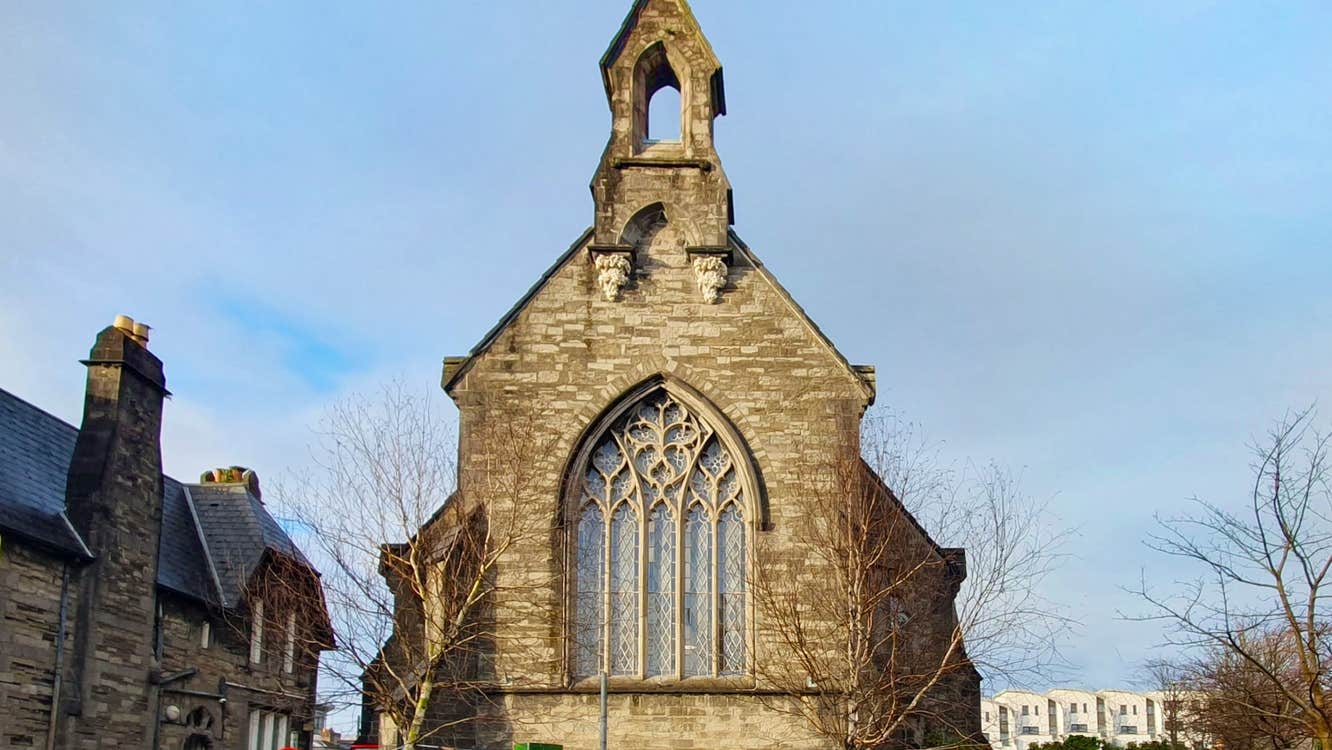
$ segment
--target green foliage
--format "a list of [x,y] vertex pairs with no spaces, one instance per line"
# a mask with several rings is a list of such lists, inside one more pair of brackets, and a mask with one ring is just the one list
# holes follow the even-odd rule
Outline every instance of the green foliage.
[[950,750],[989,750],[989,746],[985,744],[979,744],[973,740],[969,740],[959,733],[939,730],[932,730],[925,735],[923,747],[932,748],[940,748]]
[[1085,735],[1075,734],[1067,737],[1061,741],[1054,741],[1046,743],[1034,743],[1028,746],[1028,750],[1101,750],[1112,746],[1095,737]]

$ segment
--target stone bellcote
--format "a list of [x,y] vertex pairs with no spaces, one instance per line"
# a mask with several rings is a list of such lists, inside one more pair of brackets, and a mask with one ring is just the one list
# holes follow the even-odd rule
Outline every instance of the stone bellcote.
[[[729,185],[713,143],[714,118],[725,113],[722,68],[685,0],[637,0],[600,63],[612,116],[611,136],[591,185],[596,213],[592,252],[602,257],[632,254],[641,223],[665,219],[681,230],[692,253],[719,253],[728,245],[727,229],[733,223]],[[655,107],[674,106],[675,97],[662,94],[668,89],[678,90],[679,128],[664,134],[651,132],[649,121],[669,120],[669,113],[653,111]]]

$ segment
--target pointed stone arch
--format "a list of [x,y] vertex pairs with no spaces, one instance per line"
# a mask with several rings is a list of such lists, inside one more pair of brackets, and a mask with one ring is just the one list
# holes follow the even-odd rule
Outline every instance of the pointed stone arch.
[[619,245],[640,249],[650,243],[653,236],[669,222],[664,203],[659,201],[647,205],[635,212],[625,224],[619,235]]
[[730,418],[704,394],[676,375],[664,371],[653,374],[622,390],[588,424],[573,442],[571,452],[565,463],[560,512],[555,516],[561,524],[574,521],[574,517],[568,514],[565,500],[576,487],[578,469],[585,464],[598,436],[602,434],[632,406],[654,391],[661,390],[680,400],[692,412],[701,416],[714,431],[741,469],[749,506],[746,510],[760,532],[771,529],[771,514],[761,467],[748,441]]
[[679,219],[689,214],[664,201],[655,201],[638,209],[624,223],[618,235],[618,245],[622,247],[632,247],[635,251],[645,249],[651,242],[656,233],[669,224],[674,223],[675,229],[681,233],[687,246],[697,245],[699,241],[699,234],[696,227],[689,221]]
[[655,95],[664,88],[674,88],[679,94],[679,111],[675,114],[679,121],[678,136],[669,141],[682,143],[687,140],[687,128],[685,111],[689,104],[688,75],[679,76],[665,45],[661,40],[648,44],[635,63],[632,89],[633,103],[632,127],[635,146],[639,151],[659,139],[659,135],[651,133],[649,126],[651,104]]
[[760,481],[745,443],[721,412],[691,387],[659,374],[622,393],[581,435],[567,467],[560,505],[568,542],[566,568],[570,577],[568,674],[573,681],[590,678],[603,669],[619,679],[677,680],[749,678],[753,665],[753,605],[747,589],[757,531],[766,524]]

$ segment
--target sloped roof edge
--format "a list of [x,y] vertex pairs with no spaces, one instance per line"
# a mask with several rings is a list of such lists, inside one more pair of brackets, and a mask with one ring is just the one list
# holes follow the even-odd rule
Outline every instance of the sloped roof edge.
[[[589,227],[541,276],[535,284],[514,304],[471,350],[462,365],[440,384],[446,393],[451,393],[453,386],[468,372],[478,356],[485,353],[503,331],[520,315],[527,305],[565,263],[571,258],[591,239],[594,229]],[[786,289],[764,265],[732,228],[728,233],[728,240],[735,250],[743,255],[759,274],[778,294],[798,317],[806,324],[813,335],[842,366],[845,371],[862,390],[868,403],[873,404],[875,397],[875,389],[845,357]]]
[[915,517],[890,487],[886,483],[873,467],[861,456],[860,461],[862,469],[871,479],[879,490],[887,495],[891,500],[902,512],[914,528],[918,530],[929,543],[941,559],[948,560],[947,551],[937,543],[932,536]]
[[521,312],[562,266],[583,246],[592,238],[594,227],[588,227],[570,247],[563,253],[554,262],[527,291],[499,320],[470,351],[466,360],[451,377],[445,380],[441,384],[446,393],[450,393],[452,388],[471,367],[477,356],[485,352],[495,340]]
[[[640,14],[650,0],[635,0],[632,6],[599,62],[603,83],[608,99],[614,97],[609,71],[624,50],[629,37],[637,25]],[[697,36],[699,42],[712,60],[716,62],[720,71],[720,63],[695,16],[687,0],[675,0],[684,19],[698,31]],[[725,115],[724,96],[721,96],[722,102],[719,106],[719,113]]]
[[840,351],[812,318],[767,268],[733,229],[728,229],[728,240],[740,251],[759,273],[773,288],[799,318],[804,321],[814,335],[843,367],[855,382],[862,388],[869,404],[875,401],[875,390]]
[[199,541],[203,551],[206,564],[219,603],[224,607],[229,607],[233,604],[227,601],[225,593],[201,522],[188,485],[182,485],[185,501]]

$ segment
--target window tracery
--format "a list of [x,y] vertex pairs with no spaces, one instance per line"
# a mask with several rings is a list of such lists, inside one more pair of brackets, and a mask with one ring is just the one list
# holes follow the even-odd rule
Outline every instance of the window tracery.
[[605,670],[613,676],[673,678],[744,675],[748,672],[748,500],[740,465],[710,424],[661,386],[632,403],[597,436],[576,476],[572,509],[574,528],[571,672],[580,679]]

